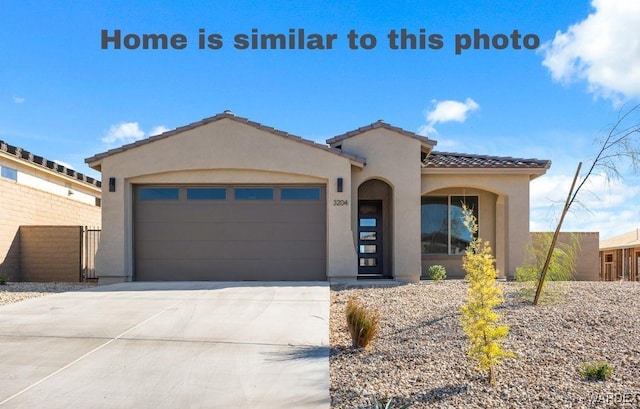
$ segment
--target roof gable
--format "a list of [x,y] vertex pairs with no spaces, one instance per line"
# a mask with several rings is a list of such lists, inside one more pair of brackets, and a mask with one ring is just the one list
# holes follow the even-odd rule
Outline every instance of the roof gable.
[[225,111],[216,115],[163,133],[109,150],[95,155],[84,160],[92,167],[100,165],[93,165],[101,159],[151,143],[160,140],[168,138],[186,131],[212,123],[220,120],[227,119],[276,135],[301,143],[308,145],[314,148],[323,150],[349,159],[357,164],[361,165],[365,165],[365,159],[361,157],[344,152],[338,149],[321,144],[315,142],[262,124],[257,122],[251,121],[247,118],[239,117],[230,111]]
[[371,130],[382,128],[417,140],[424,146],[431,150],[437,143],[437,142],[428,138],[389,124],[381,120],[376,122],[345,133],[334,137],[325,141],[331,146],[335,146],[340,144],[343,140],[362,134]]
[[36,165],[42,168],[53,171],[66,178],[81,182],[100,188],[102,183],[98,180],[81,173],[38,155],[32,153],[19,147],[14,146],[0,140],[0,151],[32,165]]

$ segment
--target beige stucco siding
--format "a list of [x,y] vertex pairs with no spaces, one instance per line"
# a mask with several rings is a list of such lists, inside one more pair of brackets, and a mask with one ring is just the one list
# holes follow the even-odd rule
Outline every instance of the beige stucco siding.
[[[426,195],[439,190],[449,188],[474,188],[493,193],[496,197],[495,214],[495,231],[494,240],[491,244],[497,259],[497,268],[508,278],[514,278],[516,268],[524,263],[526,246],[530,239],[529,232],[529,190],[530,174],[511,170],[509,174],[502,170],[502,174],[490,170],[486,171],[482,169],[469,169],[464,172],[456,171],[452,174],[444,170],[430,170],[423,170],[422,179],[422,195]],[[481,215],[479,224],[482,226],[485,222]],[[481,229],[480,233],[481,237],[485,231]]]
[[99,190],[96,186],[77,179],[74,176],[68,177],[64,174],[57,171],[16,157],[3,151],[0,151],[0,167],[7,167],[17,171],[17,184],[23,186],[31,187],[37,190],[63,197],[72,201],[87,204],[94,206],[96,202],[96,197],[100,197]]
[[[545,173],[548,161],[512,161],[495,157],[485,160],[479,157],[450,160],[455,154],[442,154],[430,162],[420,154],[432,151],[432,141],[379,122],[329,140],[333,150],[226,113],[89,159],[92,168],[101,170],[105,186],[103,190],[103,234],[95,266],[101,282],[130,280],[134,272],[133,213],[133,191],[137,185],[168,185],[179,186],[202,185],[246,186],[257,185],[322,185],[326,190],[326,264],[328,280],[352,279],[370,276],[392,277],[398,281],[418,282],[427,266],[421,251],[421,197],[428,195],[478,195],[480,236],[491,243],[500,275],[511,278],[524,260],[526,244],[529,240],[529,183],[532,178]],[[373,221],[366,220],[362,238],[358,235],[358,200],[368,200],[362,211],[363,222],[371,213],[375,215]],[[442,257],[441,262],[462,277],[460,255]],[[116,192],[108,192],[109,178],[116,180]],[[337,192],[337,181],[341,177],[343,181],[343,192]]]
[[[421,145],[419,141],[383,128],[378,128],[352,137],[343,141],[343,150],[367,158],[367,165],[361,169],[354,169],[351,188],[352,194],[351,203],[358,204],[357,188],[366,181],[372,179],[379,179],[386,182],[392,189],[391,229],[392,253],[392,274],[395,279],[403,281],[414,282],[419,280],[421,271],[420,252],[420,226],[418,222],[420,218],[420,155]],[[354,233],[357,231],[357,213],[354,205],[352,217]]]
[[[132,184],[217,184],[321,183],[326,185],[327,199],[327,234],[331,239],[327,241],[327,273],[329,278],[342,277],[354,278],[356,274],[355,246],[351,229],[350,206],[333,206],[334,200],[348,200],[351,194],[350,187],[351,162],[348,158],[278,135],[227,119],[220,120],[101,159],[101,169],[105,186],[103,194],[103,229],[100,248],[96,260],[96,269],[103,282],[129,280],[133,272],[132,229]],[[108,181],[110,177],[116,177],[116,192],[108,192]],[[338,176],[344,179],[344,191],[338,194],[336,186]]]

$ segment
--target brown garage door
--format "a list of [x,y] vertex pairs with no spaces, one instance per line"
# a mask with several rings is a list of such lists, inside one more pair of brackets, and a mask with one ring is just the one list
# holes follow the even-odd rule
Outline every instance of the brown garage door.
[[324,186],[137,186],[134,190],[135,279],[139,281],[180,280],[326,280],[326,205]]

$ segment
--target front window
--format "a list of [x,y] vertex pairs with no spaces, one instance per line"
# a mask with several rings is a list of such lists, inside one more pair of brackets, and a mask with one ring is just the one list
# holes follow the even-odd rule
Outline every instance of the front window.
[[468,245],[474,238],[464,225],[463,204],[466,204],[467,208],[471,209],[475,217],[478,218],[478,196],[431,196],[422,198],[421,209],[421,248],[423,254],[445,254],[454,255],[463,253]]

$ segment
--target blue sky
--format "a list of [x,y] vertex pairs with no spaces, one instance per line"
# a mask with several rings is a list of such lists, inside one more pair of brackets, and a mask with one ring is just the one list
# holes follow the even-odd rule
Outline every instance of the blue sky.
[[[621,107],[640,102],[640,4],[636,0],[524,1],[321,1],[147,2],[133,0],[101,2],[28,1],[4,2],[0,11],[0,139],[51,159],[70,164],[77,170],[98,177],[84,163],[84,159],[112,147],[208,117],[228,109],[241,116],[311,139],[320,141],[381,119],[411,131],[423,133],[439,142],[437,150],[550,159],[554,162],[548,174],[532,183],[532,230],[552,230],[577,162],[592,159],[599,147],[594,141],[615,120]],[[609,184],[598,174],[580,199],[588,210],[578,208],[566,219],[566,230],[600,231],[603,239],[640,226],[638,177],[621,162],[624,178]],[[257,33],[287,34],[291,28],[304,29],[306,34],[336,34],[332,50],[239,50],[234,47],[234,35]],[[184,34],[188,46],[183,50],[101,49],[101,30],[119,30],[124,34]],[[475,28],[488,35],[519,33],[537,35],[542,45],[537,50],[493,49],[465,50],[455,55],[455,35],[473,34]],[[411,33],[441,34],[441,49],[390,50],[387,37],[388,31],[404,29]],[[376,36],[377,45],[369,50],[349,48],[348,31]],[[198,49],[198,30],[221,35],[223,46],[218,50]]]

